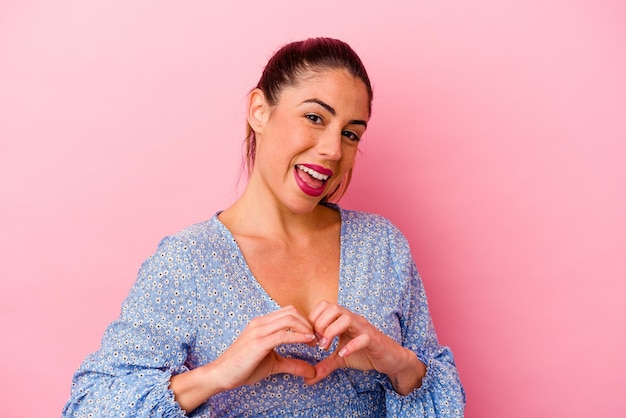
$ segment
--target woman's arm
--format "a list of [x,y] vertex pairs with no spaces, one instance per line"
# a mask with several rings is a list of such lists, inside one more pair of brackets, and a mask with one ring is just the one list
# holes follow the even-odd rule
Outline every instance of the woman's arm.
[[392,251],[391,258],[394,264],[397,277],[406,284],[403,299],[400,319],[402,338],[402,346],[410,350],[426,367],[426,373],[423,378],[421,386],[406,396],[391,389],[386,393],[388,416],[409,417],[462,417],[464,413],[465,395],[451,350],[439,343],[432,320],[424,287],[410,252],[406,238],[392,225],[389,231]]
[[196,369],[171,377],[170,385],[180,406],[187,411],[193,410],[217,393],[244,385],[251,385],[273,374],[288,373],[309,378],[315,376],[315,368],[303,360],[284,358],[277,354],[274,348],[283,344],[310,343],[316,338],[309,323],[294,307],[288,306],[269,314],[253,319],[234,342],[222,355],[212,362]]
[[184,413],[175,400],[173,392],[169,389],[170,377],[186,371],[187,349],[194,342],[195,334],[197,295],[195,280],[186,268],[192,261],[193,255],[190,247],[173,238],[165,238],[159,245],[156,252],[143,263],[136,281],[123,304],[120,317],[108,326],[103,337],[100,349],[86,358],[73,378],[71,396],[63,411],[64,416],[140,416],[182,417]]
[[375,370],[388,376],[393,386],[397,392],[406,395],[421,386],[421,381],[426,372],[426,367],[413,352],[399,344],[391,338],[381,332],[366,319],[337,304],[321,301],[311,312],[309,318],[315,330],[321,337],[319,344],[320,349],[328,349],[333,339],[338,336],[338,344],[336,350],[315,366],[316,373],[315,377],[305,381],[310,385],[315,384],[337,369],[350,368],[361,370]]
[[157,416],[178,417],[197,408],[217,393],[244,385],[249,385],[275,373],[289,373],[311,378],[315,372],[314,367],[301,360],[281,358],[273,349],[280,344],[309,343],[315,339],[310,323],[291,306],[252,320],[228,349],[212,362],[190,371],[186,364],[188,352],[195,342],[198,319],[198,287],[192,268],[197,251],[192,244],[173,238],[166,238],[160,244],[156,253],[143,264],[136,282],[123,305],[121,317],[109,326],[104,336],[100,350],[87,358],[74,377],[71,397],[64,410],[64,415],[124,416]]
[[[391,272],[394,277],[385,275],[383,280],[388,281],[389,293],[393,287],[392,306],[387,307],[397,315],[399,332],[397,341],[379,331],[365,318],[339,305],[322,302],[311,313],[310,318],[316,333],[320,334],[320,347],[328,349],[333,338],[338,337],[337,350],[316,365],[316,378],[306,380],[311,384],[323,379],[336,369],[345,367],[363,370],[376,370],[389,378],[383,383],[387,391],[386,398],[388,415],[400,417],[444,417],[463,416],[465,396],[450,349],[440,345],[433,326],[423,285],[413,262],[407,242],[400,232],[391,224],[377,228],[376,220],[370,220],[370,233],[381,235],[359,239],[385,243],[375,249],[380,257],[388,260],[384,267],[379,265],[380,271]],[[373,303],[364,311],[382,308],[388,300]]]

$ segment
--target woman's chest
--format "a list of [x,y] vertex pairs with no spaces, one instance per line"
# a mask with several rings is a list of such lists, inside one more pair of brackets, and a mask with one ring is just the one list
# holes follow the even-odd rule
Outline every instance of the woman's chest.
[[[195,343],[190,352],[190,365],[200,365],[214,360],[228,348],[252,319],[268,314],[280,308],[280,305],[245,268],[231,263],[210,268],[199,295],[198,320]],[[344,261],[340,269],[341,275],[337,282],[336,299],[339,304],[364,317],[381,331],[398,342],[402,340],[400,324],[402,291],[396,284],[397,279],[390,273],[390,269],[385,269],[374,263],[352,263]],[[294,346],[281,348],[281,354],[318,361],[329,353],[307,347]]]

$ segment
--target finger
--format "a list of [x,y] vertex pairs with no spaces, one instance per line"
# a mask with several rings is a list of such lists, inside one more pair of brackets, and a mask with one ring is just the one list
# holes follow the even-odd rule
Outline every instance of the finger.
[[335,354],[337,353],[333,353],[332,355],[321,361],[315,365],[315,374],[313,378],[305,378],[305,384],[312,385],[320,381],[325,378],[329,375],[334,371],[345,366],[344,360]]
[[312,340],[314,334],[312,326],[309,322],[295,311],[284,310],[284,311],[275,313],[253,319],[249,325],[249,333],[256,337],[262,337],[282,331],[291,331],[295,333],[307,334]]
[[280,373],[287,373],[295,375],[304,377],[306,379],[310,379],[315,377],[316,371],[314,367],[310,364],[305,361],[297,359],[285,358],[277,355],[277,362],[275,363],[275,367],[271,374]]
[[317,322],[314,326],[315,330],[322,333],[322,337],[319,341],[319,346],[323,349],[327,349],[330,345],[333,339],[338,336],[347,332],[352,324],[352,320],[350,316],[345,314],[334,319],[323,331],[318,329]]
[[331,305],[330,303],[324,300],[323,300],[319,302],[318,302],[314,308],[310,311],[308,318],[311,323],[315,322],[320,315],[324,312],[329,305]]
[[347,342],[344,347],[338,350],[337,354],[339,357],[344,359],[350,355],[356,352],[364,349],[369,346],[371,341],[371,337],[367,334],[362,334]]
[[311,324],[320,328],[325,328],[337,318],[342,315],[351,312],[337,304],[325,302],[324,301],[319,303],[309,315],[308,319]]
[[344,312],[350,312],[337,305],[322,301],[311,311],[309,318],[316,334],[318,334],[318,342],[321,348],[326,348],[329,344],[329,343],[337,334],[331,336],[327,331],[327,327],[341,316]]
[[309,331],[301,332],[294,328],[285,325],[263,335],[259,335],[254,343],[266,348],[272,349],[283,344],[289,344],[302,343],[306,344],[315,341],[315,335]]
[[278,314],[265,317],[254,324],[250,333],[254,344],[258,344],[265,349],[272,349],[281,344],[308,343],[315,341],[315,337],[312,326],[305,319],[303,324],[302,318],[292,314],[296,311],[285,310]]
[[263,336],[282,331],[296,333],[308,334],[313,336],[314,334],[312,326],[308,324],[303,324],[299,321],[287,316],[279,319],[275,321],[255,326],[255,332],[258,334]]
[[366,334],[362,334],[349,342],[342,348],[334,352],[328,357],[320,362],[315,366],[316,374],[313,379],[305,379],[305,383],[312,385],[320,381],[329,375],[334,371],[340,368],[351,367],[346,360],[347,356],[365,348],[369,345],[371,338]]
[[302,326],[311,327],[310,321],[305,317],[294,307],[290,305],[282,308],[269,314],[258,318],[263,320],[263,322],[273,322],[281,318],[288,317],[292,318],[294,320],[301,322]]
[[314,347],[319,346],[318,340],[317,342],[318,337],[314,335],[311,341],[306,342],[305,344],[311,347]]

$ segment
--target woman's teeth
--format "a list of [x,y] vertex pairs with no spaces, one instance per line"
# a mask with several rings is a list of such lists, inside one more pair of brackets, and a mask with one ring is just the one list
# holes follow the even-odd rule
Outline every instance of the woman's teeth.
[[319,180],[324,181],[325,181],[330,177],[327,175],[325,175],[318,172],[308,167],[301,165],[297,165],[297,168],[308,174],[312,177]]

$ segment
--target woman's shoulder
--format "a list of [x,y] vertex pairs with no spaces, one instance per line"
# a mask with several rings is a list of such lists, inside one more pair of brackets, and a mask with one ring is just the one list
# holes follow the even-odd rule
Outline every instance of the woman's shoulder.
[[412,261],[411,249],[408,240],[396,225],[389,219],[379,214],[355,210],[341,209],[342,217],[342,239],[345,246],[356,251],[356,248],[376,254],[380,257],[385,256],[395,264],[401,266],[409,265]]
[[366,237],[370,240],[377,241],[381,244],[386,245],[393,245],[408,246],[407,239],[401,231],[391,220],[384,216],[379,214],[356,210],[345,209],[341,208],[342,228],[344,235]]
[[181,247],[185,248],[190,247],[203,247],[207,245],[214,245],[228,240],[228,232],[217,217],[218,212],[207,220],[189,225],[172,234],[165,236],[161,241],[159,246]]
[[401,234],[398,228],[391,220],[380,214],[357,210],[346,209],[340,208],[341,213],[342,223],[345,225],[355,227],[359,229],[378,230],[383,231],[387,234],[391,232],[396,233],[396,232]]

